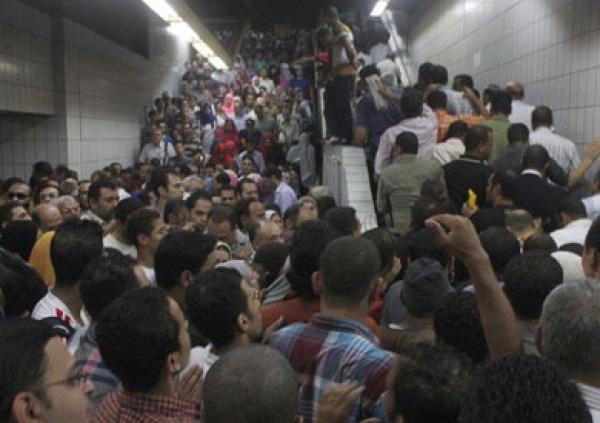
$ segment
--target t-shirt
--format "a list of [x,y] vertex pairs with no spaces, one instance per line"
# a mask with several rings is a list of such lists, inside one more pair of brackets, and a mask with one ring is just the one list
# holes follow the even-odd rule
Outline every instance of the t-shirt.
[[146,277],[150,283],[151,286],[156,286],[156,277],[154,268],[151,268],[141,265],[140,266]]
[[109,234],[103,238],[103,242],[104,248],[112,248],[117,250],[123,254],[136,260],[137,258],[137,251],[135,246],[125,244],[117,239],[113,234]]
[[195,365],[200,366],[203,370],[204,379],[206,377],[207,373],[212,365],[216,363],[220,357],[212,352],[213,348],[212,344],[209,344],[205,347],[195,347],[191,349],[189,362],[185,369],[180,373],[184,375]]

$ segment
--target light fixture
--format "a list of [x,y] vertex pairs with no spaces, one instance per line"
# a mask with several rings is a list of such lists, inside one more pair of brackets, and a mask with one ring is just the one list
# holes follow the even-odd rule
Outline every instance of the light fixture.
[[141,0],[151,9],[163,20],[167,22],[173,22],[171,21],[182,20],[179,16],[169,4],[164,0]]
[[199,40],[195,42],[194,41],[193,46],[202,56],[206,57],[210,57],[215,55],[213,51],[207,44],[200,40]]
[[175,35],[190,42],[194,41],[199,38],[198,36],[187,23],[182,21],[180,22],[174,22],[169,24],[168,30]]
[[381,16],[386,9],[389,3],[389,0],[378,0],[374,7],[373,8],[370,14],[371,17],[377,17]]

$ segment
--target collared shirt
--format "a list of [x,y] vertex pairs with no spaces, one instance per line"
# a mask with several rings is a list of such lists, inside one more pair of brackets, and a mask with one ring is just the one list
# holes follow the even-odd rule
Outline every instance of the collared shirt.
[[82,220],[88,220],[93,221],[99,224],[103,227],[108,223],[103,219],[96,214],[91,210],[88,210],[82,214],[81,217]]
[[296,204],[297,202],[297,196],[293,190],[288,184],[284,182],[280,182],[275,192],[275,196],[274,201],[280,208],[283,216],[288,208]]
[[520,123],[526,125],[530,132],[532,131],[532,113],[535,107],[526,103],[521,100],[512,100],[512,112],[508,119],[513,124]]
[[159,145],[157,145],[153,142],[147,143],[142,149],[139,157],[139,161],[143,163],[150,163],[153,159],[158,159],[163,166],[168,162],[168,158],[176,156],[176,154],[173,145],[169,143],[165,144],[165,141],[161,141]]
[[391,355],[378,347],[375,335],[364,324],[348,319],[338,319],[317,313],[308,324],[297,324],[288,326],[273,334],[270,340],[270,345],[281,352],[288,360],[297,373],[300,381],[300,394],[298,414],[308,423],[317,421],[319,402],[324,391],[333,384],[345,381],[351,381],[366,388],[347,421],[353,423],[372,416],[375,403],[385,390],[385,380],[393,362]]
[[448,131],[450,125],[454,122],[458,120],[462,120],[471,128],[483,121],[483,117],[479,115],[452,115],[447,112],[448,111],[442,110],[435,111],[436,117],[438,121],[438,131],[437,142],[442,143]]
[[508,130],[510,123],[507,117],[500,115],[496,115],[480,123],[490,128],[493,132],[493,142],[492,151],[488,160],[489,163],[491,164],[507,150],[508,146]]
[[423,104],[423,112],[421,116],[405,119],[398,124],[386,130],[381,137],[375,160],[375,172],[380,175],[382,170],[393,162],[392,152],[397,136],[403,132],[412,132],[417,136],[419,143],[419,147],[417,157],[423,159],[433,159],[433,146],[436,144],[438,124],[436,116],[429,106]]
[[541,145],[547,150],[550,157],[555,160],[566,173],[570,173],[574,169],[580,164],[580,160],[579,155],[574,143],[570,140],[553,133],[548,127],[540,127],[530,134],[530,145]]
[[582,199],[582,201],[586,209],[587,215],[589,219],[595,220],[600,214],[600,194],[596,194],[589,197]]
[[592,416],[593,423],[600,423],[600,389],[581,383],[576,383],[579,390],[583,399],[587,405]]
[[133,245],[128,245],[120,241],[111,233],[103,238],[103,244],[104,248],[111,248],[115,249],[119,251],[123,254],[137,261],[137,248]]
[[458,138],[450,138],[444,142],[439,144],[434,145],[433,150],[433,156],[436,161],[442,166],[448,163],[461,157],[465,152],[465,146],[462,140]]
[[94,388],[89,397],[91,404],[97,404],[107,395],[116,389],[121,381],[113,374],[103,360],[98,348],[95,336],[95,326],[91,325],[82,337],[78,348],[75,353],[76,366],[85,373],[93,384]]
[[140,422],[149,423],[190,423],[200,421],[201,417],[201,404],[171,397],[148,395],[127,392],[120,388],[107,396],[99,405],[89,410],[90,423],[136,423]]
[[550,233],[550,236],[554,239],[559,249],[562,245],[573,243],[583,245],[588,232],[593,222],[590,218],[584,218],[573,221],[563,228]]

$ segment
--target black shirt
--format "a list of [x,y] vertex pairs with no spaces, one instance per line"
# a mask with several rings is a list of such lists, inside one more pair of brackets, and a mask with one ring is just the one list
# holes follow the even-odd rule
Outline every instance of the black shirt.
[[516,208],[513,206],[498,206],[500,207],[495,207],[480,209],[471,216],[471,220],[475,227],[478,233],[492,227],[504,227],[507,214]]
[[464,156],[447,164],[443,168],[449,196],[453,202],[457,210],[461,210],[462,205],[468,200],[468,190],[471,189],[477,194],[477,204],[480,209],[486,207],[486,192],[487,182],[493,170],[481,160]]

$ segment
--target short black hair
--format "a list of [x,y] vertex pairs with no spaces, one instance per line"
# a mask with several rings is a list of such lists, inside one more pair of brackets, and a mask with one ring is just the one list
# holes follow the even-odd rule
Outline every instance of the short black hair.
[[448,76],[448,70],[442,65],[434,65],[429,74],[431,79],[430,83],[436,84],[447,85],[449,77]]
[[439,241],[434,232],[428,228],[424,228],[407,236],[408,246],[408,255],[410,261],[414,261],[420,258],[429,258],[438,261],[444,268],[448,266],[450,257],[447,251]]
[[418,74],[419,80],[422,80],[429,84],[430,82],[431,84],[431,72],[434,66],[432,63],[428,62],[424,62],[419,66],[418,70]]
[[396,254],[397,241],[395,236],[389,229],[383,228],[374,228],[362,234],[362,237],[372,242],[376,247],[379,253],[381,260],[381,264],[382,270],[390,270],[393,265]]
[[[0,303],[0,307],[3,311],[4,317],[15,317],[20,318],[26,313],[31,314],[37,302],[45,296],[48,290],[47,286],[36,271],[19,257],[6,250],[0,248],[0,295],[4,300],[4,305]],[[0,311],[0,316],[2,315],[2,310]]]
[[253,179],[245,177],[239,181],[238,180],[237,189],[237,194],[241,195],[243,191],[243,185],[246,184],[252,184],[256,185],[256,183]]
[[209,216],[209,220],[212,220],[214,223],[219,224],[227,220],[230,224],[233,231],[236,227],[236,217],[234,209],[230,206],[217,204],[211,210]]
[[162,292],[153,287],[144,287],[128,292],[116,299],[101,313],[96,326],[96,337],[101,356],[109,368],[119,379],[126,390],[133,392],[147,392],[159,382],[169,354],[180,350],[179,325],[171,311],[169,300]]
[[259,248],[254,257],[253,264],[261,267],[265,277],[261,281],[261,288],[266,288],[272,284],[278,277],[285,264],[289,254],[289,249],[287,245],[281,242],[266,242]]
[[534,320],[540,318],[544,301],[553,289],[563,282],[563,271],[558,261],[545,251],[530,251],[515,257],[507,264],[503,276],[504,290],[517,316],[524,320]]
[[381,270],[381,260],[378,252],[373,243],[365,239],[351,236],[344,236],[331,242],[322,253],[320,262],[322,295],[325,301],[352,305],[357,304],[369,296],[373,282]]
[[101,256],[92,260],[85,269],[82,274],[79,287],[81,298],[86,310],[94,321],[99,317],[101,312],[114,300],[125,293],[139,287],[139,283],[135,275],[133,268],[133,261],[115,249],[109,248]]
[[317,204],[318,216],[322,219],[328,211],[338,206],[334,197],[327,195],[329,196],[321,196],[316,199]]
[[480,317],[475,297],[472,293],[466,292],[458,292],[456,293],[450,293],[445,296],[434,313],[434,329],[436,336],[443,344],[451,346],[467,355],[476,365],[482,362],[488,357],[489,352],[483,329],[481,325]]
[[471,362],[465,355],[445,346],[421,343],[409,347],[403,352],[393,384],[394,410],[393,417],[402,416],[404,423],[439,422],[456,422],[460,412],[464,397],[468,394],[472,377],[473,367]]
[[490,142],[490,129],[482,125],[477,125],[468,131],[464,142],[466,151],[470,152],[475,150],[481,145],[486,144]]
[[472,76],[468,74],[457,74],[459,75],[455,75],[454,80],[460,80],[466,86],[472,89],[474,89],[474,81]]
[[103,250],[103,231],[99,224],[95,222],[87,220],[70,219],[59,225],[55,232],[50,245],[50,256],[56,278],[56,284],[64,286],[72,286],[77,284],[85,268],[91,260],[100,256]]
[[469,395],[464,400],[459,423],[533,422],[556,423],[592,423],[589,410],[576,386],[565,378],[550,360],[531,355],[517,355],[504,357],[491,361],[481,368],[475,379]]
[[586,249],[593,249],[600,253],[600,218],[596,218],[592,224],[586,236],[585,240],[584,245]]
[[468,132],[469,128],[467,123],[460,119],[451,123],[449,127],[446,135],[445,140],[452,138],[458,138],[462,139]]
[[447,95],[441,90],[435,90],[428,95],[426,101],[429,107],[434,110],[437,109],[445,109],[447,106]]
[[563,213],[573,218],[578,219],[585,218],[587,215],[586,209],[582,201],[568,198],[562,200],[559,204],[559,212]]
[[215,181],[220,184],[229,186],[231,183],[231,181],[229,175],[228,176],[227,172],[221,172],[223,173],[219,173],[215,178]]
[[[185,203],[188,209],[191,210],[195,207],[197,202],[201,199],[212,203],[212,200],[210,196],[206,191],[202,190],[198,190],[193,192],[192,192],[189,197],[185,200]],[[225,189],[225,185],[224,187],[221,189]],[[229,188],[232,189],[234,188]]]
[[506,228],[504,227],[491,227],[480,232],[480,239],[482,246],[489,256],[493,268],[496,274],[502,274],[505,266],[512,258],[520,254],[521,246],[515,235]]
[[512,113],[512,98],[510,94],[505,90],[500,90],[494,94],[492,98],[491,103],[492,112],[501,113],[508,116]]
[[[0,378],[1,382],[0,387],[0,421],[11,422],[13,401],[18,394],[42,383],[46,367],[45,347],[51,339],[57,336],[51,326],[43,322],[29,319],[0,320]],[[39,395],[44,395],[43,387]]]
[[507,133],[509,144],[510,145],[517,143],[527,143],[529,139],[530,132],[528,128],[525,124],[519,123],[514,123],[509,126]]
[[4,195],[9,191],[12,186],[18,184],[22,184],[27,185],[27,183],[22,179],[18,177],[11,177],[2,182],[1,187],[1,193]]
[[313,291],[311,277],[313,273],[319,271],[320,267],[320,258],[323,251],[329,242],[335,237],[335,233],[327,221],[319,220],[312,220],[304,222],[298,227],[294,233],[291,241],[289,253],[290,261],[290,268],[287,274],[287,278],[293,290],[301,297],[312,297],[315,295]]
[[253,197],[248,198],[243,198],[239,200],[234,209],[236,216],[236,222],[238,227],[242,228],[242,219],[241,221],[242,216],[249,217],[251,213],[250,208],[251,204],[256,202],[261,203],[259,200]]
[[523,158],[523,169],[530,169],[543,170],[543,169],[549,161],[550,157],[547,150],[543,146],[539,145],[531,145],[526,149],[525,154]]
[[493,185],[499,185],[502,192],[502,197],[512,200],[516,202],[519,197],[519,188],[517,179],[510,173],[502,170],[499,170],[494,172],[491,180]]
[[540,250],[548,253],[552,253],[558,251],[558,247],[556,243],[552,237],[548,234],[544,233],[535,233],[526,240],[523,245],[523,252]]
[[551,127],[553,124],[553,115],[552,111],[549,107],[545,106],[537,106],[533,111],[531,116],[532,122],[532,127],[535,129],[541,126]]
[[345,206],[337,207],[330,210],[325,214],[324,220],[328,222],[331,228],[340,236],[352,235],[359,226],[359,222],[356,216],[356,211],[353,207]]
[[402,149],[403,153],[410,154],[417,154],[419,147],[419,142],[417,136],[413,132],[405,131],[397,135],[395,142],[395,146]]
[[420,116],[423,112],[423,96],[421,92],[413,88],[406,88],[403,92],[401,100],[401,108],[405,118],[412,118]]
[[176,231],[168,234],[162,238],[155,254],[154,268],[156,275],[156,281],[158,286],[168,291],[177,285],[183,272],[188,271],[196,275],[204,265],[209,255],[213,252],[217,242],[213,236],[190,231]]
[[132,213],[129,217],[126,227],[126,232],[128,240],[137,247],[140,245],[138,239],[139,235],[144,235],[149,236],[152,232],[154,222],[161,217],[159,212],[153,209],[143,208]]
[[171,215],[176,213],[181,210],[185,209],[187,212],[187,206],[185,201],[181,199],[174,199],[168,201],[165,205],[163,216],[163,221],[168,224],[170,221]]
[[272,166],[268,166],[266,170],[265,177],[269,179],[269,178],[274,177],[279,181],[282,179],[282,173],[280,169],[278,167],[271,165]]
[[100,201],[100,197],[101,189],[105,189],[116,190],[117,186],[108,178],[101,178],[90,184],[88,192],[88,200]]
[[292,423],[296,420],[298,411],[298,382],[295,372],[288,362],[277,350],[261,345],[254,345],[233,350],[226,354],[211,367],[204,382],[204,418],[206,423]]
[[175,176],[179,176],[173,169],[169,168],[156,168],[151,173],[150,180],[147,185],[146,189],[150,190],[158,197],[160,196],[159,192],[159,188],[162,187],[167,190],[169,185],[169,181],[168,176],[171,175]]
[[229,345],[234,339],[238,332],[237,318],[240,314],[248,312],[247,298],[241,286],[242,276],[236,271],[232,269],[224,269],[220,268],[199,275],[193,279],[186,292],[186,301],[187,311],[191,322],[203,336],[207,339],[217,348]]
[[126,224],[128,218],[130,214],[144,207],[144,204],[140,200],[133,198],[127,198],[119,201],[115,210],[115,216],[116,220],[122,224]]

